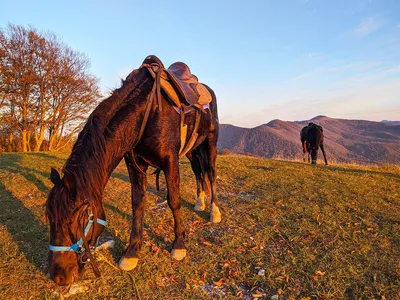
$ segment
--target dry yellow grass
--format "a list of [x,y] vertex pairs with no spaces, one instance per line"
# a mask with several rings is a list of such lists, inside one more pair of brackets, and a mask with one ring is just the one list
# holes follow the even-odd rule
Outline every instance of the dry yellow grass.
[[[124,165],[120,165],[113,174],[107,186],[104,198],[108,227],[104,237],[115,240],[116,246],[110,250],[101,250],[100,266],[103,276],[96,280],[89,268],[80,283],[82,292],[68,299],[206,299],[227,297],[249,299],[254,296],[269,299],[274,295],[282,299],[327,299],[382,299],[400,299],[400,171],[398,166],[358,166],[340,165],[316,167],[297,162],[289,162],[231,155],[218,157],[218,189],[223,217],[221,224],[209,224],[207,212],[193,212],[196,185],[187,160],[181,162],[181,192],[187,237],[188,257],[180,262],[170,260],[168,251],[173,238],[172,215],[169,209],[157,203],[165,197],[165,190],[155,192],[154,178],[150,176],[145,221],[145,243],[137,269],[127,274],[112,267],[121,254],[129,238],[131,217],[129,180]],[[56,287],[46,276],[47,268],[48,227],[44,219],[44,203],[51,184],[48,178],[50,166],[61,167],[69,154],[36,153],[20,154],[0,154],[0,299],[56,299],[68,291]]]

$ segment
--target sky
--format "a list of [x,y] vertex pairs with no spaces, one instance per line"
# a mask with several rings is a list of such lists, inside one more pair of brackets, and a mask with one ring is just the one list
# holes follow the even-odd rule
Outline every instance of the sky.
[[72,48],[87,55],[91,62],[91,72],[99,78],[102,91],[106,94],[120,85],[120,80],[140,65],[147,55],[156,54],[167,67],[175,61],[182,61],[189,65],[191,71],[214,90],[217,96],[220,123],[228,123],[245,127],[254,127],[274,119],[289,120],[307,120],[318,115],[324,115],[337,118],[374,120],[400,120],[400,0],[254,0],[150,1],[81,1],[36,1],[0,0],[0,27],[5,28],[8,23],[32,26],[41,31],[51,31]]

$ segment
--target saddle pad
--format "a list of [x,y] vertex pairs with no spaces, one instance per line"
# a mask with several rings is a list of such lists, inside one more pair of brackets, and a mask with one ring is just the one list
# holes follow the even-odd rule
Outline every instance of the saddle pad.
[[201,105],[205,105],[209,104],[212,100],[212,96],[208,89],[202,84],[198,82],[197,89],[200,95],[199,98],[198,103]]
[[[167,78],[163,78],[167,76],[163,73],[161,76],[160,84],[161,82],[161,87],[163,90],[174,103],[177,107],[181,108],[181,102],[179,94],[175,87]],[[212,96],[208,89],[202,84],[198,82],[197,86],[197,90],[199,94],[199,98],[197,103],[201,105],[206,105],[212,102]]]

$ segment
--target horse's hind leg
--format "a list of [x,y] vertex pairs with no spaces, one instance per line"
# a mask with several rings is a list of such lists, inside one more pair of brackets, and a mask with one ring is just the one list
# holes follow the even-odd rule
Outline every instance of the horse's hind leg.
[[197,200],[195,204],[194,209],[196,211],[203,211],[206,209],[205,198],[205,192],[203,187],[204,183],[204,180],[201,178],[196,176],[197,190]]
[[173,248],[171,252],[171,257],[177,260],[182,260],[186,255],[186,250],[184,242],[184,238],[185,234],[181,218],[181,213],[180,208],[181,208],[179,188],[180,183],[179,170],[179,161],[178,157],[172,157],[163,170],[165,175],[168,192],[168,204],[173,213],[174,221],[174,227],[175,239],[173,243]]
[[219,204],[216,187],[216,181],[217,177],[216,172],[216,168],[217,146],[217,135],[211,132],[207,138],[207,148],[209,163],[209,167],[207,172],[211,187],[211,210],[210,221],[213,223],[217,223],[221,222],[221,214],[219,208]]
[[[206,209],[205,198],[206,195],[205,190],[206,185],[205,178],[206,174],[202,171],[203,167],[202,169],[200,158],[197,156],[197,152],[196,150],[192,150],[186,155],[190,161],[193,172],[195,174],[197,187],[197,200],[195,204],[194,210],[197,211],[203,211]],[[202,147],[202,144],[201,146],[198,147]]]
[[[145,196],[147,181],[145,173],[147,169],[147,165],[141,164],[137,161],[136,166],[134,164],[133,159],[135,159],[132,153],[128,153],[125,157],[125,161],[128,169],[131,185],[132,209],[133,218],[132,221],[132,227],[129,244],[124,253],[119,263],[120,269],[128,271],[133,269],[136,267],[138,260],[137,252],[141,249],[143,242],[143,223],[145,203]],[[141,169],[144,173],[140,172],[137,167]]]
[[324,145],[325,144],[321,143],[320,146],[324,159],[326,165],[328,165],[328,164],[325,152]]

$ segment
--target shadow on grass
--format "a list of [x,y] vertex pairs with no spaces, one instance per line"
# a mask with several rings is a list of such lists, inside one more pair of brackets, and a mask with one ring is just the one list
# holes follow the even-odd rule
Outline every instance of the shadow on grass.
[[203,211],[195,211],[194,209],[194,205],[195,204],[191,203],[183,198],[181,198],[181,200],[182,206],[186,208],[193,213],[197,214],[199,217],[203,219],[207,222],[209,221],[210,215],[209,211],[207,211],[207,209]]
[[13,154],[0,155],[0,165],[2,169],[11,173],[15,173],[24,177],[27,181],[32,182],[36,186],[38,190],[44,193],[48,193],[49,189],[40,178],[39,180],[35,174],[38,174],[49,179],[50,173],[38,171],[38,170],[23,166],[20,164],[21,158],[21,154],[17,154],[11,153]]
[[262,171],[273,171],[277,168],[268,167],[260,166],[248,166],[248,169],[250,169]]
[[313,165],[308,163],[291,161],[281,161],[287,164],[291,164],[299,166],[310,166],[314,168],[326,169],[326,170],[343,172],[347,173],[360,174],[365,175],[363,174],[368,174],[381,175],[387,177],[396,178],[400,178],[400,174],[370,170],[366,170],[354,168],[347,168],[339,166],[331,165],[327,165],[321,164]]
[[126,174],[125,176],[125,174],[113,172],[111,175],[111,177],[119,179],[126,182],[130,183],[130,180],[128,175]]
[[[155,233],[147,223],[144,223],[144,228],[149,230],[146,230],[147,234],[152,241],[159,247],[161,248],[165,248],[168,246],[165,242],[165,238]],[[131,222],[132,218],[132,215],[127,213],[112,205],[107,203],[104,203],[104,207],[112,211],[117,214],[118,214],[123,218]],[[109,231],[106,233],[109,233],[114,236],[112,237],[119,240],[116,244],[120,244],[122,248],[120,249],[114,249],[119,251],[112,251],[113,258],[117,263],[122,254],[122,253],[124,249],[124,244],[119,238],[114,235]]]
[[57,161],[57,163],[59,162],[64,164],[65,163],[67,159],[61,158],[57,156],[50,152],[31,152],[27,153],[24,153],[24,155],[31,156],[35,156],[41,158],[55,160]]
[[368,174],[381,175],[387,177],[400,179],[400,175],[398,174],[386,172],[382,172],[369,170],[353,169],[347,169],[347,168],[332,166],[334,167],[330,167],[331,170],[349,173],[358,174]]
[[6,227],[7,231],[11,235],[13,240],[17,245],[19,249],[25,256],[35,267],[45,273],[44,266],[47,259],[48,247],[48,238],[47,227],[37,220],[33,213],[27,208],[23,204],[19,199],[15,198],[9,190],[0,182],[0,224]]
[[[209,221],[209,212],[205,211],[194,211],[194,205],[181,197],[182,206],[195,213],[200,217],[206,221]],[[167,191],[161,184],[160,191],[157,190],[156,187],[151,184],[147,184],[146,192],[151,193],[160,198],[166,198]],[[132,220],[132,216],[109,204],[105,203],[104,206],[109,209],[119,214],[123,217],[129,220]],[[129,176],[121,173],[113,172],[111,177],[120,179],[126,182],[130,183]],[[164,239],[154,234],[155,240],[164,241]],[[189,162],[180,162],[180,164],[189,164]],[[148,174],[148,176],[150,175],[152,174]]]
[[[146,192],[151,193],[158,197],[164,197],[165,191],[162,187],[161,185],[160,190],[159,192],[156,188],[156,187],[151,184],[147,184],[147,187]],[[112,173],[111,177],[119,179],[128,183],[130,183],[130,181],[129,176],[121,173],[114,173],[116,172]],[[149,177],[149,174],[148,175]]]

